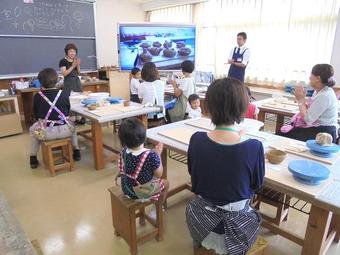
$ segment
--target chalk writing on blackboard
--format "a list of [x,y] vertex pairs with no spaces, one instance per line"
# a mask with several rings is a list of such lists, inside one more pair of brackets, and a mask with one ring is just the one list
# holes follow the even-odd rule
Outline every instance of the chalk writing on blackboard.
[[86,14],[79,10],[72,11],[68,3],[50,2],[41,1],[30,5],[19,6],[0,8],[0,22],[2,27],[10,27],[17,33],[31,34],[32,32],[44,34],[49,31],[56,31],[73,32],[79,30],[84,22]]

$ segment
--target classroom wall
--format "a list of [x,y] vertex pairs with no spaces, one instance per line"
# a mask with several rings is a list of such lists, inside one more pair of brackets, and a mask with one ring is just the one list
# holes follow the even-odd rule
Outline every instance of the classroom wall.
[[339,9],[338,19],[337,23],[336,30],[333,47],[332,55],[331,60],[331,64],[333,65],[335,72],[335,78],[337,82],[337,87],[339,87],[340,85],[340,44],[340,11]]
[[117,38],[117,23],[128,22],[145,22],[146,13],[142,9],[142,4],[136,2],[124,0],[96,0],[96,38],[97,58],[98,66],[100,67],[106,65],[118,65]]

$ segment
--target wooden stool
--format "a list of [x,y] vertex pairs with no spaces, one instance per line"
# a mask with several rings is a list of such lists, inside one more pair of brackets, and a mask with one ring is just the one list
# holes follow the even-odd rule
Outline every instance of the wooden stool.
[[258,211],[260,208],[260,204],[261,202],[274,206],[276,209],[276,213],[274,218],[272,218],[268,216],[261,213],[262,217],[266,220],[280,226],[283,221],[287,221],[288,219],[289,208],[289,204],[291,197],[286,194],[279,192],[276,191],[266,187],[264,187],[260,192],[256,194],[256,197],[257,198],[253,199],[252,207],[253,205]]
[[[120,186],[111,187],[108,191],[110,192],[111,196],[112,215],[113,227],[114,227],[116,236],[120,236],[127,242],[130,247],[130,253],[133,255],[137,255],[137,244],[139,241],[142,242],[152,237],[155,237],[157,241],[161,241],[163,238],[163,214],[162,205],[155,202],[157,201],[138,202],[128,198],[123,194]],[[140,217],[140,224],[144,225],[146,219],[151,225],[155,226],[153,230],[138,237],[136,231],[136,219]],[[155,203],[156,207],[156,220],[153,219],[145,213],[145,207],[150,205]]]
[[[49,169],[51,173],[51,177],[56,175],[56,171],[61,169],[68,168],[71,172],[74,165],[73,155],[73,151],[72,147],[71,138],[64,138],[66,139],[61,139],[48,141],[44,141],[41,143],[43,160],[45,167]],[[55,151],[59,151],[61,155],[57,156],[56,158],[54,154],[52,153]],[[60,161],[62,163],[57,163]]]
[[[268,243],[262,236],[258,236],[257,240],[256,241],[252,247],[246,254],[247,255],[263,255],[265,254],[265,250],[268,245]],[[194,255],[216,255],[216,253],[212,250],[207,250],[206,248],[202,247],[201,247],[197,249],[194,249]]]

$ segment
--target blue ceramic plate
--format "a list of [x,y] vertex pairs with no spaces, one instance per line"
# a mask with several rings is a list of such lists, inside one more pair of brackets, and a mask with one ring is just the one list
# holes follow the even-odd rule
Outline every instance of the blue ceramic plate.
[[300,182],[304,184],[311,185],[317,185],[321,183],[321,181],[317,181],[308,179],[301,178],[293,175],[294,179],[298,181],[299,182]]
[[333,153],[321,153],[316,151],[310,150],[310,153],[318,157],[327,158],[331,158],[335,156],[337,154]]
[[83,100],[82,101],[81,103],[85,105],[89,105],[94,104],[98,101],[97,100],[92,98],[88,98]]
[[288,168],[295,178],[305,180],[303,181],[308,182],[311,184],[316,184],[321,181],[325,180],[329,177],[330,171],[327,167],[318,163],[308,160],[294,160],[289,163]]
[[123,99],[119,97],[113,98],[115,97],[109,97],[105,99],[110,102],[112,104],[117,104],[122,102],[123,100]]
[[323,153],[335,153],[339,151],[340,150],[340,146],[333,144],[329,146],[322,146],[318,144],[317,144],[315,140],[307,140],[306,142],[306,146],[312,150],[316,152]]

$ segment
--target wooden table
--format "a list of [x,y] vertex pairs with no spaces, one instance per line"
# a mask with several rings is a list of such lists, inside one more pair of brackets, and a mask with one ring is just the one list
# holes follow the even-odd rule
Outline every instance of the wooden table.
[[22,110],[24,114],[25,122],[28,124],[30,124],[34,122],[33,107],[33,98],[35,94],[39,92],[40,89],[38,88],[28,88],[24,89],[17,89],[16,92],[18,94],[19,98],[19,102]]
[[[33,88],[17,89],[16,91],[19,97],[19,103],[20,107],[24,114],[25,120],[25,121],[28,125],[32,124],[34,122],[33,109],[33,98],[36,93],[41,89],[39,88],[35,88],[31,87]],[[98,81],[85,82],[81,82],[82,88],[84,91],[101,92],[108,92],[109,90],[109,85],[108,81],[96,80]]]
[[[106,159],[104,157],[104,148],[111,151],[115,153],[119,152],[119,150],[113,148],[103,143],[103,137],[102,133],[101,124],[106,123],[113,121],[120,120],[131,117],[139,117],[143,122],[147,129],[147,113],[160,112],[160,107],[144,107],[140,104],[135,103],[131,102],[131,106],[141,106],[138,110],[127,112],[118,112],[108,115],[103,116],[101,117],[85,110],[84,109],[83,105],[79,104],[75,105],[71,105],[71,111],[87,119],[91,120],[91,130],[89,131],[78,132],[78,134],[92,141],[93,147],[93,154],[95,165],[96,171],[104,168],[106,162],[110,162],[117,157],[110,157]],[[92,137],[87,134],[88,132],[92,132]]]
[[[301,157],[289,154],[286,159],[281,165],[274,166],[268,163],[266,165],[265,185],[270,188],[283,193],[287,194],[292,197],[303,200],[311,204],[311,210],[309,216],[307,228],[304,237],[300,236],[289,230],[281,228],[269,222],[264,219],[262,225],[273,232],[282,236],[302,246],[302,250],[301,254],[306,255],[318,255],[325,254],[332,241],[339,241],[340,231],[340,203],[333,200],[326,200],[319,197],[322,190],[332,183],[340,180],[339,175],[337,181],[334,174],[340,171],[340,159],[336,161],[333,165],[327,165],[332,173],[329,179],[325,182],[317,186],[311,186],[299,183],[292,176],[287,169],[287,165],[290,160],[301,159]],[[171,139],[159,134],[159,132],[187,126],[183,121],[147,130],[147,137],[149,141],[155,144],[159,142],[164,143],[164,150],[161,155],[164,171],[164,178],[167,178],[168,173],[167,162],[167,150],[171,150],[183,155],[187,155],[188,146],[187,144]],[[259,136],[267,137],[265,142],[263,143],[266,148],[271,143],[283,139],[293,141],[289,139],[261,132],[257,132]],[[169,197],[185,189],[190,189],[191,185],[187,183],[172,188],[169,192]],[[191,126],[190,129],[198,130],[202,130]]]
[[12,255],[16,254],[29,255],[37,255],[37,254],[31,243],[27,237],[19,222],[15,216],[4,196],[0,191],[0,255]]
[[266,113],[268,113],[276,115],[277,117],[275,125],[275,129],[276,133],[280,131],[281,128],[284,124],[284,117],[291,117],[299,111],[290,111],[283,109],[277,109],[266,106],[263,106],[263,104],[265,104],[273,100],[273,98],[269,98],[262,100],[253,102],[259,109],[258,120],[262,122],[265,122]]

